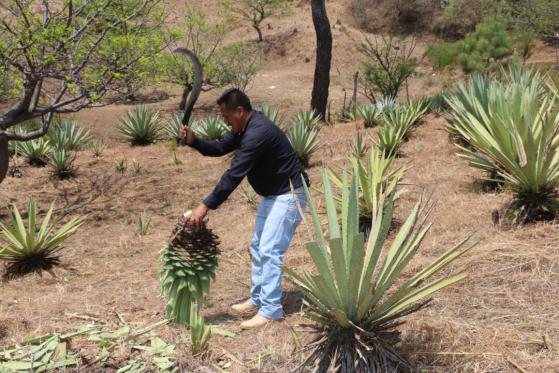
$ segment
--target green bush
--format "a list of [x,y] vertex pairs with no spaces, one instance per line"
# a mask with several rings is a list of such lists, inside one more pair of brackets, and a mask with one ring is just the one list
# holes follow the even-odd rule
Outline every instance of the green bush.
[[438,70],[443,70],[447,67],[452,65],[456,63],[459,51],[457,43],[444,43],[440,44],[435,44],[429,45],[425,54],[425,55]]
[[495,70],[513,54],[514,50],[514,41],[507,29],[507,24],[504,18],[499,16],[492,16],[484,19],[481,23],[477,25],[475,31],[466,35],[464,39],[454,43],[450,43],[430,45],[426,53],[426,57],[439,69],[454,65],[460,66],[465,73],[481,72],[491,70]]

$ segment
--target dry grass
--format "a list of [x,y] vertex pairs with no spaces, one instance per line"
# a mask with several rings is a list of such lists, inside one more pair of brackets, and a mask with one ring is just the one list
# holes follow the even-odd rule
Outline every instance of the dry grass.
[[[159,296],[159,252],[181,212],[194,206],[210,191],[230,162],[230,158],[205,158],[184,147],[176,150],[184,164],[176,166],[172,160],[173,152],[165,143],[134,148],[114,140],[116,122],[131,106],[117,105],[78,113],[75,118],[108,146],[98,160],[87,149],[77,156],[78,174],[75,180],[54,181],[45,169],[23,166],[24,175],[21,179],[7,178],[0,186],[0,207],[15,201],[22,208],[31,194],[44,210],[54,197],[73,214],[89,214],[88,223],[68,241],[62,256],[63,265],[55,270],[56,277],[35,275],[0,284],[0,346],[9,345],[31,334],[68,330],[74,325],[84,323],[83,315],[110,323],[118,320],[117,314],[134,324],[147,324],[163,319],[165,300]],[[408,318],[401,347],[416,364],[430,372],[559,372],[558,342],[559,338],[559,227],[554,223],[538,223],[515,231],[492,225],[491,212],[503,208],[511,196],[507,193],[478,193],[475,182],[481,175],[455,156],[441,118],[429,117],[402,148],[403,157],[398,160],[412,166],[405,176],[408,191],[398,204],[397,219],[403,219],[422,191],[431,194],[436,206],[432,216],[435,223],[412,266],[415,270],[470,234],[481,243],[453,267],[467,269],[471,274],[464,282],[436,295],[431,307]],[[238,189],[220,209],[210,213],[210,226],[221,238],[223,255],[204,313],[208,322],[238,333],[233,339],[216,335],[210,340],[212,355],[203,363],[189,356],[187,345],[179,344],[181,371],[213,369],[214,364],[231,362],[228,372],[286,372],[302,358],[295,351],[297,340],[310,338],[302,329],[301,300],[290,284],[285,284],[287,318],[263,330],[241,332],[238,325],[242,319],[229,313],[230,305],[248,296],[250,277],[248,246],[255,214]],[[292,16],[272,22],[273,31],[268,31],[271,57],[249,93],[255,102],[266,102],[280,106],[286,116],[309,104],[313,66],[314,36],[306,2]],[[359,35],[345,0],[328,3],[334,33],[334,54],[331,91],[333,113],[343,106],[343,87],[351,88],[351,76],[360,65],[351,40]],[[323,128],[320,151],[311,159],[310,177],[315,186],[319,183],[318,165],[347,165],[346,156],[357,128],[373,134],[375,129],[364,130],[358,122]],[[286,265],[301,271],[312,267],[303,246],[307,238],[307,229],[301,225],[286,257]],[[421,63],[418,77],[409,83],[412,98],[439,90],[441,77],[431,77],[432,69]],[[135,217],[145,211],[152,216],[150,232],[144,237],[138,236]],[[185,331],[174,327],[163,327],[160,332],[168,343],[180,343]],[[195,116],[203,116],[214,109],[212,92],[201,97]],[[82,371],[114,371],[114,366],[123,366],[129,351],[122,350],[105,369],[78,368]],[[148,106],[162,110],[165,118],[176,112],[177,98]],[[96,354],[96,347],[84,341],[76,341],[87,359]],[[130,167],[123,176],[115,171],[114,161],[126,157]],[[142,164],[141,174],[134,175],[130,166],[134,158]],[[242,29],[231,37],[233,41],[253,31]],[[417,47],[420,55],[427,44],[423,39]],[[5,220],[5,211],[0,210],[0,219]]]
[[[500,208],[511,197],[505,193],[476,193],[471,186],[479,175],[457,158],[445,132],[442,119],[430,117],[403,147],[404,156],[399,161],[412,165],[406,176],[408,190],[399,203],[398,218],[402,219],[422,191],[430,193],[436,205],[433,216],[435,224],[413,266],[417,268],[466,236],[472,235],[481,242],[457,267],[465,267],[471,274],[464,283],[436,295],[432,307],[408,318],[401,348],[420,366],[430,371],[499,372],[505,371],[550,372],[559,370],[556,342],[559,335],[558,313],[559,251],[554,244],[559,237],[557,226],[551,223],[531,225],[519,230],[504,230],[491,224],[491,210]],[[106,321],[114,320],[117,313],[135,323],[155,322],[163,317],[164,300],[159,297],[158,252],[179,214],[206,196],[230,160],[205,158],[186,148],[177,150],[185,161],[180,167],[171,163],[172,151],[164,144],[133,148],[113,142],[98,161],[87,152],[78,155],[79,177],[73,181],[53,181],[44,169],[25,167],[23,179],[7,179],[0,192],[1,201],[15,201],[21,205],[32,193],[43,208],[53,197],[76,208],[74,213],[89,213],[89,224],[70,240],[62,257],[65,266],[55,270],[56,276],[31,276],[0,285],[0,324],[3,328],[0,344],[7,345],[29,334],[65,330],[83,321],[66,316],[70,314],[87,315]],[[250,265],[247,247],[254,222],[254,212],[237,190],[224,206],[210,215],[211,226],[221,238],[223,254],[217,277],[204,312],[208,321],[239,334],[234,338],[212,337],[212,357],[203,364],[210,366],[222,360],[234,362],[229,371],[285,371],[296,364],[300,356],[294,353],[296,335],[304,340],[310,337],[301,330],[300,300],[289,284],[285,284],[287,319],[260,331],[241,332],[238,327],[239,318],[229,313],[228,307],[248,294]],[[351,123],[323,128],[321,151],[312,159],[315,164],[346,165],[345,153],[359,124]],[[306,228],[301,226],[286,258],[286,265],[300,270],[311,266],[302,247],[307,237]],[[140,160],[143,169],[140,175],[114,173],[113,159],[123,157]],[[148,236],[137,235],[134,217],[145,210],[154,217]],[[169,342],[179,342],[181,330],[167,326],[163,333]],[[186,371],[200,363],[185,357],[183,367]],[[318,184],[318,170],[316,166],[310,170],[312,183]],[[84,355],[95,353],[85,348]]]

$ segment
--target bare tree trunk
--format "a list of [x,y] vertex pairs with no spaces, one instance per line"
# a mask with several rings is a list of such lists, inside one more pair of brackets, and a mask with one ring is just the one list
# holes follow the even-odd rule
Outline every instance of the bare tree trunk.
[[0,136],[0,183],[3,181],[7,173],[9,165],[9,158],[8,141],[6,137],[4,136]]
[[258,35],[258,41],[261,42],[263,41],[263,37],[262,32],[259,26],[255,25],[253,25],[253,28],[257,31]]
[[332,35],[330,25],[326,11],[325,0],[311,0],[312,13],[312,17],[317,39],[316,61],[314,79],[311,102],[311,107],[320,115],[323,120],[326,118],[326,113],[328,100],[329,90],[332,49]]
[[352,107],[355,108],[356,108],[357,104],[357,96],[358,84],[358,80],[359,72],[356,72],[354,75],[354,84],[352,98]]

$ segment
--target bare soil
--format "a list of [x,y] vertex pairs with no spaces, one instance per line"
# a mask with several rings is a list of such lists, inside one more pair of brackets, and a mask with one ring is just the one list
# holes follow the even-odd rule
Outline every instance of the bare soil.
[[[115,139],[115,125],[131,105],[117,105],[87,110],[74,115],[80,125],[91,129],[95,137],[104,141],[108,147],[98,160],[87,150],[77,153],[78,175],[74,180],[56,181],[48,170],[20,164],[25,174],[20,178],[7,178],[0,186],[0,220],[5,221],[5,205],[15,202],[23,209],[28,198],[34,196],[44,212],[54,198],[59,208],[69,211],[69,215],[88,214],[87,224],[67,241],[60,266],[52,274],[33,275],[0,284],[0,346],[10,345],[30,335],[69,331],[73,325],[84,323],[76,314],[116,324],[119,315],[134,324],[143,325],[164,319],[165,300],[160,295],[159,252],[179,215],[202,200],[211,190],[229,163],[231,158],[206,158],[187,148],[176,149],[184,164],[177,166],[172,161],[173,152],[165,142],[143,147],[132,147]],[[444,128],[445,118],[429,115],[403,148],[403,156],[397,161],[411,166],[405,177],[408,192],[403,195],[396,214],[401,221],[422,193],[432,196],[435,207],[432,217],[434,225],[409,271],[417,269],[469,235],[480,243],[451,269],[465,269],[471,274],[463,283],[436,294],[431,307],[407,318],[400,347],[415,364],[429,372],[559,372],[559,248],[559,227],[555,222],[539,223],[512,230],[492,223],[492,211],[504,209],[511,196],[506,192],[481,192],[477,186],[481,175],[458,158]],[[241,331],[238,326],[242,318],[230,313],[229,306],[247,297],[250,284],[250,264],[248,245],[254,224],[255,209],[244,200],[239,188],[220,209],[211,212],[209,225],[220,236],[222,253],[217,276],[203,312],[208,322],[236,333],[235,337],[211,336],[211,354],[205,361],[191,356],[181,340],[186,332],[175,326],[165,326],[159,330],[166,342],[179,344],[181,371],[217,371],[216,365],[231,361],[228,372],[286,372],[302,360],[296,349],[296,334],[304,341],[312,337],[301,329],[306,322],[302,317],[300,295],[289,283],[284,284],[286,319],[259,331]],[[286,117],[309,105],[314,65],[314,36],[308,2],[303,2],[290,17],[270,21],[272,29],[264,29],[266,60],[249,93],[254,102],[265,102],[279,107]],[[353,74],[360,62],[352,39],[360,36],[345,2],[328,2],[331,22],[334,26],[334,55],[331,90],[332,112],[339,111]],[[310,180],[317,186],[320,166],[347,166],[346,154],[356,131],[375,133],[356,122],[324,127],[321,133],[321,148],[311,159]],[[424,61],[409,86],[410,97],[421,97],[437,92],[445,83]],[[306,227],[301,225],[286,257],[286,265],[299,271],[313,268],[303,246],[308,236]],[[166,118],[177,112],[179,87],[160,87],[172,93],[171,99],[147,105],[160,110]],[[201,117],[208,115],[219,92],[203,93],[194,115]],[[139,237],[136,219],[144,211],[153,217],[148,235]],[[540,63],[553,63],[554,54],[542,46],[533,58]],[[231,32],[230,39],[254,39],[256,34],[244,27]],[[80,343],[82,356],[90,358],[98,352],[92,344]],[[115,160],[127,158],[129,168],[123,175],[115,171]],[[126,350],[111,360],[112,367],[125,365]],[[100,369],[77,368],[82,371],[115,371],[110,365]],[[419,39],[417,53],[419,58],[428,40]],[[140,173],[134,174],[131,164],[134,159],[141,165]]]

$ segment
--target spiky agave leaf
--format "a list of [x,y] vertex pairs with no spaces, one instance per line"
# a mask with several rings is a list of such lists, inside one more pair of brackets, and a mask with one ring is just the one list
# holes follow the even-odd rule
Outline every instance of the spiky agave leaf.
[[211,327],[205,323],[203,316],[199,313],[199,304],[196,302],[192,302],[191,304],[189,324],[191,332],[191,336],[192,350],[193,355],[198,355],[204,353],[207,349],[209,340],[211,336]]
[[74,165],[75,157],[65,148],[54,148],[50,156],[50,162],[53,172],[55,176],[62,180],[74,177],[77,169]]
[[36,204],[33,198],[29,198],[28,209],[27,228],[15,203],[9,211],[10,224],[0,223],[0,229],[3,236],[3,242],[0,252],[0,259],[8,262],[6,276],[11,277],[44,270],[49,270],[59,262],[57,253],[63,248],[62,243],[70,236],[75,233],[79,226],[85,221],[85,217],[77,217],[70,220],[55,232],[55,224],[50,224],[54,208],[53,201],[38,230],[36,224],[37,217]]
[[374,127],[381,124],[380,120],[383,114],[383,109],[378,106],[373,104],[362,106],[357,108],[357,113],[358,117],[362,119],[365,127],[367,128]]
[[48,134],[48,138],[53,148],[56,148],[70,150],[83,150],[91,138],[90,131],[84,128],[79,127],[74,121],[66,119],[58,120]]
[[261,104],[256,107],[256,109],[266,116],[269,120],[273,122],[281,128],[283,120],[280,116],[280,113],[278,108],[272,107],[266,104]]
[[129,110],[125,116],[121,118],[117,129],[121,138],[133,145],[147,145],[156,142],[162,138],[162,128],[160,122],[160,115],[159,111],[155,111],[147,108],[141,105],[137,105],[133,110]]
[[[359,199],[358,200],[360,231],[367,233],[371,225],[373,211],[377,203],[385,195],[394,193],[394,201],[406,190],[397,188],[401,183],[408,166],[393,167],[394,157],[388,156],[375,146],[372,146],[369,151],[367,159],[363,160],[353,154],[349,157],[353,167],[353,174],[356,178]],[[335,173],[333,170],[326,168],[325,171],[330,182],[339,190],[343,191],[344,184],[343,175]],[[342,198],[339,194],[334,196],[338,204],[338,210],[341,212]]]
[[319,114],[314,110],[301,110],[297,115],[293,121],[294,124],[299,124],[310,130],[313,130],[317,132],[320,131],[321,125],[321,119]]
[[194,122],[191,126],[195,134],[205,139],[214,140],[220,139],[226,135],[230,130],[229,128],[221,118],[216,116],[212,116],[200,121]]
[[312,128],[301,122],[295,122],[287,132],[287,136],[294,150],[306,168],[308,167],[310,158],[314,152],[318,149],[319,145],[318,136],[318,130]]
[[182,325],[189,325],[190,321],[192,302],[201,304],[204,294],[208,294],[210,287],[210,281],[215,278],[215,271],[218,265],[219,245],[217,236],[205,226],[198,229],[187,225],[183,217],[177,225],[173,233],[174,236],[168,244],[164,246],[161,255],[162,267],[160,274],[162,285],[162,294],[168,298],[166,309],[166,317]]
[[374,207],[370,234],[367,241],[359,228],[358,190],[356,177],[343,179],[343,192],[341,216],[327,177],[324,173],[323,184],[328,223],[327,236],[322,228],[316,207],[306,188],[316,239],[305,244],[316,268],[312,274],[307,271],[300,273],[290,269],[286,270],[290,278],[303,292],[306,317],[315,321],[317,337],[306,349],[309,353],[308,358],[301,367],[302,372],[307,365],[313,365],[319,373],[330,371],[343,372],[378,372],[417,371],[413,366],[393,348],[399,337],[397,326],[402,323],[402,317],[417,311],[426,305],[431,294],[465,278],[465,273],[433,280],[431,278],[472,247],[464,240],[418,272],[406,280],[399,281],[431,226],[427,221],[430,209],[427,201],[422,197],[412,210],[389,247],[385,244],[393,214],[394,193],[388,194],[385,200],[380,199]]
[[459,153],[471,166],[500,176],[516,196],[513,205],[520,217],[514,220],[518,223],[534,219],[552,217],[557,207],[555,190],[559,184],[559,134],[557,123],[559,124],[558,97],[540,94],[542,83],[534,80],[527,86],[522,84],[503,86],[493,92],[490,109],[486,109],[482,100],[474,97],[469,98],[470,107],[466,110],[459,99],[451,99],[449,102],[453,110],[452,128],[470,144],[470,148],[458,145]]
[[[170,140],[174,140],[178,141],[179,139],[180,129],[182,125],[183,114],[179,114],[174,116],[169,119],[164,129],[164,135],[165,139]],[[192,120],[191,118],[189,125],[192,125]]]
[[26,141],[18,142],[17,145],[18,154],[24,158],[29,164],[37,166],[45,166],[48,162],[48,157],[52,150],[49,140],[42,137],[37,139]]

